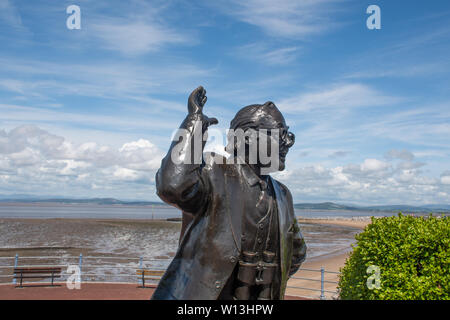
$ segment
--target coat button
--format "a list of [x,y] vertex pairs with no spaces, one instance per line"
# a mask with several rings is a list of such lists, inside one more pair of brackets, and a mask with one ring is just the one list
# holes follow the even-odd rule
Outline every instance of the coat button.
[[220,281],[216,281],[215,283],[215,287],[216,289],[220,289],[221,287],[221,282]]
[[262,239],[260,237],[259,239],[258,237],[257,242],[261,244],[262,243]]
[[237,260],[235,256],[230,256],[230,258],[229,258],[231,263],[235,263]]

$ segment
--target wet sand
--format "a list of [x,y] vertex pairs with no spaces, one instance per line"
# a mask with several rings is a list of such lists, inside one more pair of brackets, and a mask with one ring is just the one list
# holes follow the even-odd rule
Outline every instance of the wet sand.
[[315,224],[326,225],[342,226],[358,228],[359,229],[364,229],[371,222],[370,219],[304,219],[302,218],[298,220],[301,223]]
[[[302,270],[303,269],[319,270],[323,267],[326,272],[324,274],[324,281],[338,282],[339,278],[338,273],[345,264],[351,250],[351,246],[346,249],[333,252],[327,254],[306,259],[299,270],[288,282],[288,286],[292,288],[287,289],[286,294],[305,297],[318,298],[320,295],[321,283],[320,285],[321,272]],[[330,225],[357,228],[361,231],[371,222],[370,219],[299,219],[300,223],[305,224]],[[325,292],[326,299],[335,299],[338,297],[337,290],[337,283],[330,283],[324,282],[324,290],[331,292]],[[301,287],[315,290],[298,289],[291,287]],[[300,278],[306,278],[314,280],[298,279]]]
[[[92,255],[110,255],[152,258],[163,258],[170,259],[177,250],[181,223],[162,220],[99,219],[30,219],[4,218],[0,221],[0,257],[11,256],[17,253],[21,256],[79,256],[80,252],[83,256]],[[354,239],[354,235],[359,231],[354,226],[323,224],[313,220],[305,220],[301,225],[302,232],[308,244],[309,257],[313,257],[336,251],[350,246]]]
[[[58,256],[64,258],[59,262],[74,264],[78,262],[63,257],[76,257],[81,253],[85,256],[92,256],[143,257],[162,259],[168,263],[178,247],[178,235],[180,228],[180,223],[161,220],[94,219],[15,219],[5,218],[0,220],[0,257],[12,257],[16,252],[21,256]],[[339,272],[351,250],[350,243],[356,233],[360,232],[371,220],[300,219],[300,224],[308,246],[309,253],[301,268],[320,270],[322,266],[327,271]],[[288,286],[303,287],[320,290],[320,282],[294,278],[306,278],[320,280],[320,272],[300,270],[288,281]],[[130,282],[136,281],[135,271],[139,260],[128,261],[117,260],[109,262],[125,267],[116,271],[130,273]],[[292,296],[318,298],[321,291],[288,288],[286,294]],[[133,299],[148,299],[150,289],[136,289],[138,286],[131,286],[129,297]],[[337,281],[339,275],[332,273],[325,273],[325,281]],[[96,269],[92,269],[94,273],[103,274],[110,272],[105,266],[100,266]],[[325,290],[336,291],[336,283],[325,283]],[[32,292],[19,289],[13,293],[20,299],[23,292]],[[95,277],[100,281],[114,281],[111,274],[108,278]],[[101,295],[102,289],[97,285],[92,294]],[[63,294],[62,298],[71,296],[73,289]],[[0,282],[11,282],[11,277],[0,279]],[[56,263],[51,260],[40,260],[40,263]],[[326,293],[327,298],[334,298],[336,294]],[[144,262],[144,266],[151,268],[153,264]],[[117,299],[125,298],[118,293]],[[53,288],[44,290],[49,293]],[[141,290],[135,294],[132,290]],[[86,297],[90,297],[92,293],[87,293]],[[4,270],[10,275],[11,270]],[[39,291],[39,287],[31,290]],[[26,259],[21,262],[27,264]],[[14,262],[8,260],[8,264]],[[322,251],[324,245],[326,250]]]

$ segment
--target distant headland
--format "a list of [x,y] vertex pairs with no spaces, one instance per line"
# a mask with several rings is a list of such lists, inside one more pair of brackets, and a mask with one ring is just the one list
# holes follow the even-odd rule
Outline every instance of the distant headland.
[[[403,204],[395,205],[358,206],[354,205],[339,204],[332,202],[321,202],[319,203],[298,203],[294,204],[294,208],[299,210],[354,211],[359,211],[392,212],[417,213],[450,213],[450,205],[446,204],[429,204],[421,206],[401,205]],[[150,206],[169,206],[163,202],[157,201],[129,200],[120,200],[113,198],[75,198],[53,197],[44,198],[21,195],[16,196],[18,197],[0,195],[0,203],[49,203],[72,204],[85,204],[108,205]]]

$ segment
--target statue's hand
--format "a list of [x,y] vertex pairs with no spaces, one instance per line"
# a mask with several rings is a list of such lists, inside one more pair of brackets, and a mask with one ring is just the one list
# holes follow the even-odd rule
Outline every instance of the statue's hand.
[[205,104],[207,100],[206,94],[206,90],[201,86],[199,86],[199,87],[194,90],[193,90],[188,99],[188,110],[190,114],[201,114],[202,112],[203,107]]
[[217,124],[218,120],[215,118],[210,118],[203,114],[203,108],[207,100],[206,94],[206,90],[201,86],[200,86],[194,90],[190,95],[188,99],[188,110],[189,114],[199,114],[203,115],[203,120],[205,122],[206,127],[210,125]]

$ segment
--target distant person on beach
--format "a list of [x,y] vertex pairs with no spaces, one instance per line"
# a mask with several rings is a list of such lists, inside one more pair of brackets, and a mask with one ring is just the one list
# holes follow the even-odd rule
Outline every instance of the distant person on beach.
[[226,150],[231,156],[225,157],[212,153],[203,155],[204,135],[210,125],[218,123],[217,119],[208,117],[202,113],[207,99],[205,89],[200,86],[192,92],[188,100],[188,114],[179,129],[179,134],[174,140],[156,175],[156,185],[158,196],[166,202],[183,210],[183,225],[179,248],[153,295],[152,299],[235,299],[240,300],[257,299],[262,300],[283,299],[288,278],[298,270],[306,255],[306,246],[294,213],[292,196],[287,187],[269,176],[269,172],[285,169],[285,157],[295,140],[294,135],[290,132],[280,111],[272,102],[247,106],[241,109],[231,122]]

